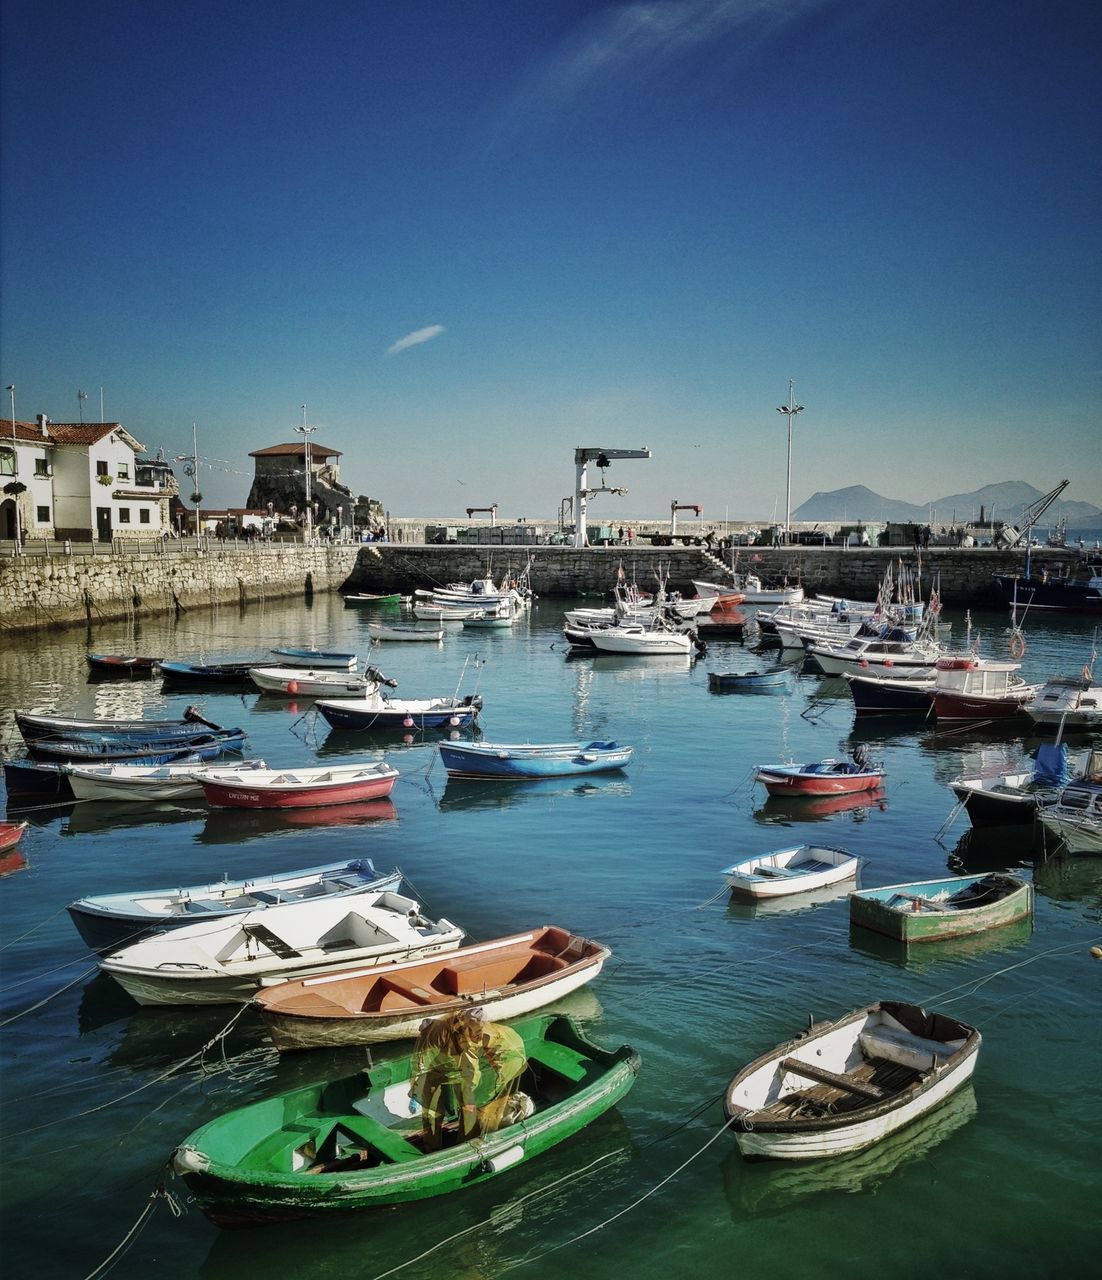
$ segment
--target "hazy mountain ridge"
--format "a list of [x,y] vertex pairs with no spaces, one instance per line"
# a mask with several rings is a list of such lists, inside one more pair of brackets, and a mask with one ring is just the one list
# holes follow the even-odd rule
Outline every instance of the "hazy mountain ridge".
[[[979,518],[983,506],[985,518],[1020,523],[1024,509],[1044,496],[1044,492],[1024,481],[1009,481],[988,485],[972,492],[947,495],[921,505],[882,496],[861,485],[815,494],[792,513],[793,519],[800,521],[909,521],[942,525],[966,523]],[[1102,528],[1102,508],[1090,503],[1059,498],[1041,516],[1041,524],[1046,527],[1066,519],[1069,528]]]

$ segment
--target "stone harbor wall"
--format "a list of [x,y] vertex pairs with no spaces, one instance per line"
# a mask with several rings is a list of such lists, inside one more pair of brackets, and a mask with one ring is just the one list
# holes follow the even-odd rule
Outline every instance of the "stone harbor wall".
[[[415,589],[527,570],[533,591],[542,596],[607,595],[622,574],[645,590],[654,589],[659,572],[667,576],[669,589],[693,595],[692,580],[730,581],[729,566],[702,548],[611,547],[580,550],[562,547],[411,546],[407,544],[321,545],[307,547],[291,543],[211,544],[207,548],[149,549],[92,555],[28,555],[0,560],[0,633],[161,613],[231,601],[247,602],[335,590],[412,593]],[[889,563],[897,573],[900,560],[914,573],[917,554],[887,548],[749,548],[738,555],[738,569],[755,571],[765,582],[801,583],[806,590],[872,600]],[[957,607],[1000,606],[993,575],[1023,571],[1025,552],[1016,550],[932,548],[922,553],[921,596],[928,599],[932,586],[938,583],[944,604]],[[1076,556],[1047,548],[1034,551],[1034,562],[1054,568]]]

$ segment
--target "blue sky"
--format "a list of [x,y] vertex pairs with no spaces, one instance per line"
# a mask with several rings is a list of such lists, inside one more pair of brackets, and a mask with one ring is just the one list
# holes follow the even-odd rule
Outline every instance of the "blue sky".
[[796,421],[791,502],[854,483],[914,503],[1004,480],[1027,479],[1044,491],[1070,476],[1066,498],[1102,504],[1102,178],[1101,9],[1085,0],[959,4],[959,0],[448,0],[265,2],[1,0],[0,376],[16,386],[16,416],[76,420],[80,388],[87,420],[120,420],[150,448],[187,452],[197,423],[205,505],[243,504],[252,472],[248,451],[293,438],[305,402],[316,440],[343,450],[343,479],[399,515],[448,515],[496,502],[503,517],[549,518],[574,488],[574,446],[651,447],[652,460],[615,463],[606,480],[629,494],[594,499],[590,519],[660,516],[676,501],[703,504],[707,519],[784,517],[788,378],[805,410]]

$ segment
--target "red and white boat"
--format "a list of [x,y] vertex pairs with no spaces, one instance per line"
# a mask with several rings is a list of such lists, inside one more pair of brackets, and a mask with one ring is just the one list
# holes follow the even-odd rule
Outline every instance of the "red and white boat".
[[207,803],[218,808],[270,809],[299,808],[348,804],[389,797],[399,771],[383,762],[277,770],[253,770],[237,772],[221,768],[217,774],[197,770],[195,776],[202,787]]
[[755,781],[763,782],[769,794],[774,796],[795,795],[819,796],[857,793],[877,789],[882,785],[884,777],[883,766],[871,763],[863,749],[857,749],[852,761],[826,759],[801,765],[794,764],[761,766],[755,775]]
[[1005,718],[1021,714],[1036,695],[1041,685],[1027,683],[1018,673],[1021,663],[985,659],[972,654],[940,657],[936,662],[934,686],[929,692],[937,720],[952,721],[985,720]]
[[0,854],[16,847],[29,824],[24,821],[17,823],[10,823],[4,822],[0,823]]

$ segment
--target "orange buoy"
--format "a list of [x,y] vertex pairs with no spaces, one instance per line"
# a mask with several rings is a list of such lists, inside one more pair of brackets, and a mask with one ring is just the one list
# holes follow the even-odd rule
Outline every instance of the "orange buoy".
[[298,681],[293,679],[288,682],[287,688],[287,692],[293,695],[297,694],[299,690]]

